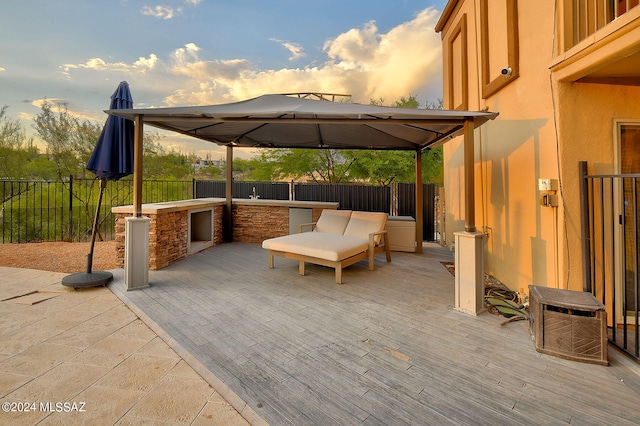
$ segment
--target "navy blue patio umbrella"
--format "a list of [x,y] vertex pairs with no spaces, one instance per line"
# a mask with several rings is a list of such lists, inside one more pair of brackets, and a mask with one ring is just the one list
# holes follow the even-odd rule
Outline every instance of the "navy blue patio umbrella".
[[[104,191],[108,180],[115,181],[133,173],[134,155],[134,122],[125,118],[109,115],[106,120],[105,124],[92,154],[86,166],[88,170],[92,171],[100,181],[100,191],[93,225],[90,251],[87,257],[87,271],[69,275],[63,278],[62,284],[74,288],[91,287],[109,284],[114,275],[107,271],[92,271],[92,265],[97,229],[99,222],[99,213]],[[122,81],[111,97],[110,110],[133,108],[133,101],[127,81]]]

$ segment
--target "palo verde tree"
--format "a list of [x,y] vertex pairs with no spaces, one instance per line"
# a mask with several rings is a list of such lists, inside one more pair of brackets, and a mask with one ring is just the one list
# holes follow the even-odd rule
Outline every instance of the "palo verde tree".
[[27,140],[25,131],[20,121],[9,118],[6,113],[9,107],[5,106],[0,109],[0,179],[19,179],[29,177],[26,171],[28,163],[37,156],[37,150],[33,144],[33,138]]
[[159,179],[182,180],[189,178],[193,175],[193,165],[194,159],[175,151],[168,151],[160,142],[162,136],[157,133],[145,133],[143,139],[143,172],[146,179]]
[[[415,181],[415,153],[410,151],[397,151],[361,150],[349,152],[346,154],[355,160],[349,172],[352,178],[380,185],[390,185],[397,182],[410,182]],[[424,151],[422,158],[422,181],[443,184],[442,147]],[[392,107],[407,108],[418,108],[422,107],[414,95],[407,97],[402,96],[393,103]],[[432,103],[428,103],[428,109],[442,109],[442,100]],[[383,98],[369,101],[373,105],[384,106],[385,102]]]
[[95,123],[80,120],[69,114],[66,104],[57,104],[57,111],[54,111],[52,103],[46,99],[41,106],[41,111],[34,119],[34,127],[39,137],[43,140],[47,147],[47,153],[55,164],[57,177],[61,180],[71,175],[87,175],[83,166],[87,163],[101,132],[101,126]]
[[327,149],[269,149],[261,152],[253,174],[258,178],[271,180],[294,179],[302,179],[315,182],[328,183],[341,183],[349,180],[349,172],[355,160],[343,150]]

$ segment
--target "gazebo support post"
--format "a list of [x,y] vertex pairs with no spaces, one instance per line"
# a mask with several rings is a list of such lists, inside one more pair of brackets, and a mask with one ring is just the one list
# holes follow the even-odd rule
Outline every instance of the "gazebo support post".
[[468,314],[477,315],[485,310],[484,299],[483,233],[477,231],[475,226],[474,169],[475,158],[474,149],[474,123],[472,119],[466,119],[464,125],[464,155],[465,219],[465,232],[454,232],[455,242],[455,309]]
[[233,242],[233,213],[232,209],[233,189],[233,148],[231,145],[227,145],[226,174],[226,183],[225,192],[226,200],[224,216],[224,225],[223,238],[225,242]]
[[422,243],[423,241],[423,196],[422,173],[422,150],[417,148],[415,157],[416,161],[416,170],[415,195],[416,233],[415,237],[416,241],[416,253],[423,253]]
[[142,216],[142,210],[143,144],[143,120],[141,115],[135,115],[134,157],[133,192],[134,216],[125,218],[125,241],[124,282],[126,290],[132,290],[149,287],[148,277],[149,261],[149,231],[150,219]]

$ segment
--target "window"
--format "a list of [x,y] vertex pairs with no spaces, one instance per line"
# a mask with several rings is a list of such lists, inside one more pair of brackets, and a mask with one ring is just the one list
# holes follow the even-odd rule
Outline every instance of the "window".
[[468,68],[467,31],[466,14],[462,17],[453,31],[448,43],[448,72],[449,108],[457,110],[468,110]]
[[[516,79],[519,75],[519,50],[517,0],[480,0],[480,19],[482,79],[483,98],[487,98]],[[508,74],[503,74],[503,69],[508,70]]]

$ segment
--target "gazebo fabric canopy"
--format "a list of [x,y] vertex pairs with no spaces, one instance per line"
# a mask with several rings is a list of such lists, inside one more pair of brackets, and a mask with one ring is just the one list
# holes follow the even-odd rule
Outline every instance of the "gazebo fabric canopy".
[[[142,145],[144,124],[194,137],[221,145],[227,146],[227,163],[231,165],[233,147],[264,148],[314,148],[347,149],[410,150],[416,152],[416,252],[421,253],[422,219],[421,161],[422,150],[439,146],[458,134],[464,134],[465,214],[465,231],[475,233],[474,172],[474,129],[497,117],[498,113],[482,112],[397,108],[325,101],[291,97],[284,95],[265,95],[260,97],[235,103],[206,106],[146,109],[107,110],[109,114],[135,121],[133,192],[134,216],[127,224],[126,239],[130,257],[125,263],[125,285],[130,289],[148,287],[148,257],[142,256],[133,246],[132,235],[148,235],[148,218],[142,218]],[[233,218],[232,167],[227,167],[226,186],[225,228],[229,235],[224,239],[232,240]],[[130,264],[140,266],[134,271],[126,266]]]
[[346,103],[340,103],[278,95],[265,95],[240,102],[216,105],[167,108],[108,110],[107,113],[133,120],[138,115],[145,124],[227,146],[263,148],[321,148],[344,149],[416,150],[437,147],[462,131],[465,121],[472,120],[475,128],[496,117],[498,113],[444,110],[410,109]]

